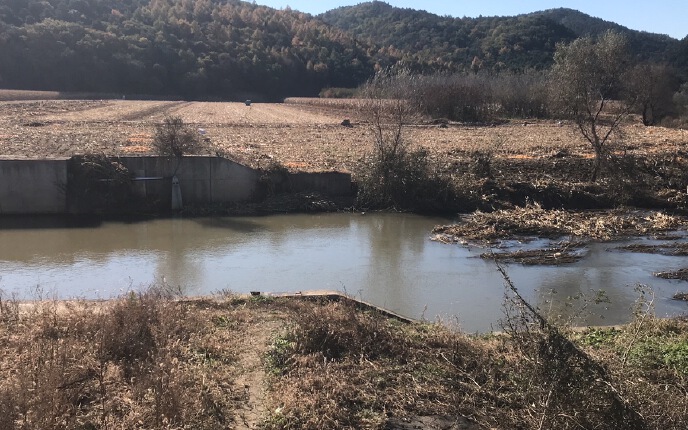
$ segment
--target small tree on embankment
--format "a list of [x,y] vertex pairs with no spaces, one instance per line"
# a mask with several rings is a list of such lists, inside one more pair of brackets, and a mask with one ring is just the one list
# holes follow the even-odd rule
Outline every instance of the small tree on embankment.
[[625,37],[610,30],[596,39],[590,36],[577,39],[567,45],[558,45],[555,53],[552,71],[552,83],[554,104],[560,114],[572,120],[583,137],[591,144],[595,157],[591,180],[596,181],[606,158],[609,154],[607,145],[614,133],[618,133],[621,122],[629,112],[628,106],[624,103],[610,114],[608,109],[610,100],[618,97],[622,89],[622,78],[628,66],[628,57]]
[[422,148],[412,148],[404,129],[420,117],[417,107],[413,102],[416,77],[404,70],[397,72],[386,70],[377,73],[363,88],[364,97],[360,108],[368,117],[373,138],[372,150],[360,167],[358,204],[364,207],[407,210],[428,211],[444,209],[450,187],[431,165],[427,151]]

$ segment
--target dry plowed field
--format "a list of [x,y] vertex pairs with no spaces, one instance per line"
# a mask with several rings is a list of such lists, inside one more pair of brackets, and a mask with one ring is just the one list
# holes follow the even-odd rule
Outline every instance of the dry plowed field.
[[[318,100],[296,99],[292,102],[281,104],[260,104],[165,101],[91,100],[34,100],[0,101],[0,157],[47,157],[91,153],[114,155],[154,154],[151,144],[155,126],[167,116],[179,116],[204,138],[204,153],[222,155],[255,167],[264,167],[276,161],[295,171],[353,171],[371,147],[373,139],[369,126],[353,101],[324,103]],[[515,158],[549,157],[563,150],[572,156],[591,157],[589,146],[571,126],[550,121],[513,121],[495,126],[470,126],[452,123],[446,129],[435,125],[419,124],[408,126],[405,137],[410,143],[424,146],[431,155],[447,166],[475,150],[493,150],[496,156]],[[656,127],[643,127],[635,121],[625,125],[624,149],[634,153],[686,150],[688,131]],[[353,127],[342,127],[342,119],[350,119]]]

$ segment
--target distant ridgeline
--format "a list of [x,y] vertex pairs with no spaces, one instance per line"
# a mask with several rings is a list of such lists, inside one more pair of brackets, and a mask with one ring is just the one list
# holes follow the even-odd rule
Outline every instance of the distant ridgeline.
[[372,76],[376,68],[399,64],[417,72],[544,69],[551,65],[556,43],[570,41],[581,35],[598,33],[611,28],[628,35],[632,51],[639,59],[669,63],[688,76],[688,38],[679,41],[666,36],[635,31],[568,9],[559,9],[512,17],[450,18],[414,10],[396,8],[377,1],[336,9],[316,17],[289,9],[279,10],[235,0],[0,0],[0,88],[181,96],[191,98],[275,100],[287,96],[314,96],[324,87],[356,87]]

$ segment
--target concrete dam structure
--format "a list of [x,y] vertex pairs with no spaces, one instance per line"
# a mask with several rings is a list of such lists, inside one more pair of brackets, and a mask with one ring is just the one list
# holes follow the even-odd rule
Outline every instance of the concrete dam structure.
[[173,203],[173,177],[177,178],[180,195],[184,206],[202,206],[259,201],[272,194],[313,192],[332,197],[351,195],[351,174],[337,172],[293,173],[278,169],[264,171],[251,168],[221,157],[203,156],[186,156],[181,159],[157,156],[128,157],[76,156],[69,158],[37,159],[0,159],[0,215],[22,215],[105,213],[123,213],[144,210],[170,211]]

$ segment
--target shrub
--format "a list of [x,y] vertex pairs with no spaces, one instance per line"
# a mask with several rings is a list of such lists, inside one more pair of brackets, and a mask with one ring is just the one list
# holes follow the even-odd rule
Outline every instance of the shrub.
[[363,90],[366,97],[362,103],[361,109],[370,119],[372,132],[374,136],[373,149],[365,163],[360,166],[358,204],[365,207],[408,209],[421,211],[441,208],[451,194],[448,180],[441,177],[431,163],[427,152],[423,148],[411,149],[411,143],[405,138],[404,131],[405,127],[419,118],[418,105],[413,103],[418,77],[411,75],[406,71],[396,72],[385,71],[377,74]]
[[174,117],[166,117],[162,123],[156,126],[153,145],[159,155],[175,157],[177,161],[174,175],[179,167],[182,157],[187,154],[194,154],[199,152],[201,143],[197,132],[185,124],[181,117],[176,116]]
[[493,117],[492,104],[492,93],[489,79],[484,75],[440,74],[418,77],[414,82],[415,103],[423,114],[436,118],[444,118],[456,121],[471,122],[489,122]]
[[103,155],[87,154],[72,157],[68,162],[68,179],[67,192],[70,208],[78,212],[122,211],[132,207],[135,203],[134,194],[132,188],[132,182],[133,174],[122,164],[116,160]]

